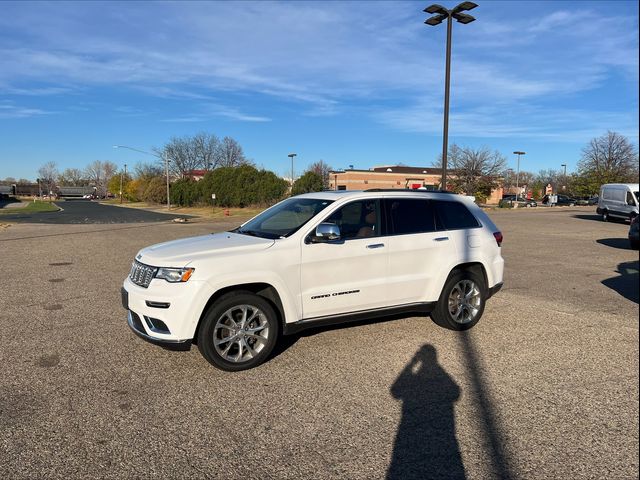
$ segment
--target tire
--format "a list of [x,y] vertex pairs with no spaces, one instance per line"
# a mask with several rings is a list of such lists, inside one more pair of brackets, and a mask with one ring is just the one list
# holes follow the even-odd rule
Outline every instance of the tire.
[[640,248],[640,242],[633,240],[630,239],[629,241],[630,243],[630,248],[634,250],[639,250]]
[[602,219],[604,222],[608,222],[610,218],[607,210],[603,210],[602,213]]
[[268,301],[248,291],[238,291],[225,294],[210,307],[202,320],[197,339],[198,348],[205,359],[214,366],[224,371],[239,371],[253,368],[263,363],[270,355],[276,343],[279,333],[280,325],[274,309]]
[[[472,328],[481,318],[485,307],[487,291],[483,276],[472,270],[454,270],[446,281],[437,304],[431,315],[432,319],[439,325],[454,330],[462,331]],[[464,291],[465,295],[474,294],[466,303],[461,297]]]

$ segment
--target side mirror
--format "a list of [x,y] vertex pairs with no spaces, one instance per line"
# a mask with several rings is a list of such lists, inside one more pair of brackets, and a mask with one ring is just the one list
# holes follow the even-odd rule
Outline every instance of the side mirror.
[[341,238],[341,234],[339,226],[333,223],[322,223],[317,226],[315,231],[315,235],[311,237],[311,241],[315,243],[320,243],[338,240]]

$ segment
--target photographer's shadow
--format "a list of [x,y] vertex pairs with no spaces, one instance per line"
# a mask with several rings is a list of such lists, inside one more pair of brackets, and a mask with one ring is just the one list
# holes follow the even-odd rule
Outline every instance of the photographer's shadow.
[[453,379],[441,368],[437,361],[436,349],[430,345],[425,345],[420,348],[411,361],[403,370],[390,389],[393,397],[403,402],[402,417],[396,437],[391,464],[387,473],[387,479],[465,479],[465,473],[455,432],[454,404],[460,396],[460,389]]

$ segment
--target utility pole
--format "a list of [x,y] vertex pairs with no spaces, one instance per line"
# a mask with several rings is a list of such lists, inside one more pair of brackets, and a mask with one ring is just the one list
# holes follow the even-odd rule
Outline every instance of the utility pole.
[[127,164],[124,164],[124,175],[122,171],[121,173],[120,184],[120,204],[124,203],[123,202],[123,175],[127,176],[126,175]]

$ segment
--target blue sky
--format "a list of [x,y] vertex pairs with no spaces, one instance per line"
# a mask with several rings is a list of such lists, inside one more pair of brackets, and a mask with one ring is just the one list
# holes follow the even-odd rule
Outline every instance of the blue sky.
[[[162,146],[169,138],[205,131],[237,139],[256,164],[286,176],[290,164],[286,154],[296,151],[296,173],[320,158],[336,168],[402,163],[429,167],[441,152],[444,75],[445,26],[429,27],[423,24],[425,2],[233,2],[108,2],[2,2],[0,20],[0,179],[9,176],[35,179],[39,165],[55,160],[60,170],[69,167],[81,168],[95,159],[130,165],[150,159],[134,152],[111,148],[114,143],[145,149]],[[477,20],[469,25],[454,24],[450,140],[464,146],[486,146],[501,151],[515,167],[514,149],[527,152],[521,163],[522,170],[558,169],[565,162],[573,172],[584,144],[611,129],[638,141],[638,3],[605,1],[558,2],[480,1],[473,13]]]

